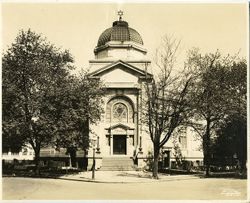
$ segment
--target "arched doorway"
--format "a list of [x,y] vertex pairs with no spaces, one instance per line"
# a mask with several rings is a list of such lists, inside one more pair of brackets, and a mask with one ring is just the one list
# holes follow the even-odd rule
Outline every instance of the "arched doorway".
[[128,155],[133,154],[134,142],[135,131],[134,120],[134,111],[133,104],[130,99],[124,96],[118,96],[113,98],[107,103],[106,112],[106,123],[109,123],[109,128],[107,129],[109,133],[109,134],[105,136],[109,139],[108,144],[109,142],[110,150],[110,155]]

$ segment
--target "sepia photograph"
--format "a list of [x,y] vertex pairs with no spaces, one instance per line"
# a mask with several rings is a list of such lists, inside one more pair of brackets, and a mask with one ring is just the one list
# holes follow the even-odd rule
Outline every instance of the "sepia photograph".
[[113,1],[108,2],[52,1],[43,2],[27,1],[5,1],[1,3],[2,35],[1,45],[2,55],[1,69],[2,77],[2,125],[1,142],[2,200],[21,200],[25,202],[29,200],[82,200],[87,202],[91,200],[133,200],[150,201],[163,200],[169,202],[176,200],[183,201],[203,200],[210,201],[235,200],[239,202],[249,202],[248,169],[249,141],[247,124],[248,114],[248,87],[249,5],[247,1],[199,2],[151,1],[145,2]]

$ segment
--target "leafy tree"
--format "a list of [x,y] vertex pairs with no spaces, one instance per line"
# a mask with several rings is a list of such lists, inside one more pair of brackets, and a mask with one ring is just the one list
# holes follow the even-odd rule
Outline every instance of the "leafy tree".
[[246,120],[247,118],[247,63],[244,59],[240,59],[238,60],[233,62],[231,66],[227,68],[226,81],[226,87],[228,95],[228,100],[229,106],[228,110],[231,116],[232,115],[237,115],[237,117],[241,117],[240,121],[241,120]]
[[219,127],[221,128],[217,130],[217,137],[215,141],[214,148],[214,156],[219,164],[225,165],[230,164],[235,164],[235,158],[239,160],[240,167],[242,171],[244,171],[246,166],[247,150],[247,125],[246,121],[241,117],[236,116],[238,115],[235,115],[228,117],[224,123]]
[[148,130],[153,144],[153,153],[154,157],[153,170],[153,178],[158,178],[158,162],[160,150],[168,141],[177,129],[185,123],[189,117],[189,113],[191,113],[190,102],[191,99],[190,94],[195,78],[191,71],[185,68],[180,72],[174,69],[176,59],[176,55],[180,42],[169,37],[165,37],[163,40],[162,47],[159,48],[156,53],[154,72],[158,67],[158,75],[151,79],[151,82],[146,83],[145,88],[146,95],[144,103],[145,108],[143,112],[143,122],[148,126]]
[[225,157],[233,157],[236,155],[240,162],[241,169],[245,170],[246,163],[247,147],[247,85],[247,65],[245,60],[241,60],[237,62],[234,62],[231,67],[227,68],[226,81],[226,86],[228,94],[227,96],[228,98],[229,107],[227,112],[228,116],[219,126],[219,128],[216,133],[218,137],[217,138],[214,145],[215,151],[215,156],[220,159],[222,163]]
[[59,94],[54,95],[55,104],[62,107],[59,112],[57,108],[55,108],[59,118],[56,127],[56,140],[55,140],[57,148],[61,147],[66,148],[71,158],[72,166],[75,167],[76,165],[76,151],[79,149],[86,150],[89,146],[89,132],[90,130],[89,125],[97,122],[100,118],[102,111],[101,105],[103,92],[101,81],[88,78],[88,72],[82,72],[79,77],[72,77],[68,83],[63,85],[61,90],[58,92]]
[[24,145],[24,141],[22,136],[19,135],[15,128],[16,127],[10,127],[9,125],[10,128],[8,132],[5,131],[2,135],[2,149],[3,153],[7,153],[10,152],[10,151],[15,153],[20,152],[20,151]]
[[230,73],[230,68],[234,67],[236,63],[236,57],[230,57],[232,56],[223,57],[218,50],[214,53],[206,54],[203,56],[200,54],[198,49],[193,49],[195,50],[190,51],[188,60],[187,64],[195,70],[198,80],[197,78],[196,86],[193,90],[193,102],[194,118],[192,123],[191,121],[191,125],[196,131],[201,138],[203,147],[204,159],[204,163],[206,167],[206,175],[209,176],[209,169],[211,164],[212,148],[212,144],[214,139],[216,135],[216,130],[219,126],[231,113],[235,111],[235,107],[232,106],[233,96],[233,89],[235,89],[235,83],[234,78]]
[[35,154],[36,172],[39,173],[40,148],[47,146],[49,144],[54,140],[53,135],[55,128],[56,115],[50,113],[54,107],[55,109],[54,101],[51,101],[51,95],[54,95],[58,88],[59,87],[66,82],[69,75],[69,70],[73,68],[72,64],[73,58],[67,50],[63,51],[60,50],[53,45],[49,43],[40,35],[30,30],[26,31],[21,31],[9,49],[4,53],[2,61],[2,75],[3,81],[2,85],[3,95],[3,138],[13,135],[30,144],[34,150]]

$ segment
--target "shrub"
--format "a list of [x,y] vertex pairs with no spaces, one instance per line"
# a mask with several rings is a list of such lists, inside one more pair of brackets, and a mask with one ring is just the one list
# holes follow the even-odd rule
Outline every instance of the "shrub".
[[153,153],[150,151],[148,151],[148,153],[145,160],[144,160],[146,163],[146,170],[151,171],[153,170]]

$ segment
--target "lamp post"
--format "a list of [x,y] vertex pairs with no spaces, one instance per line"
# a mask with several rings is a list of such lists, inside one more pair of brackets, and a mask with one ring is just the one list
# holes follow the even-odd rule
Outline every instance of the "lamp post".
[[96,151],[97,149],[96,153],[100,153],[100,148],[99,139],[99,135],[97,138],[97,146]]
[[93,150],[93,158],[92,173],[92,179],[95,179],[95,149],[96,145],[95,147],[96,143],[96,138],[95,137],[91,139],[91,142]]
[[140,137],[139,148],[140,153],[142,150],[142,137],[140,135],[139,139]]

